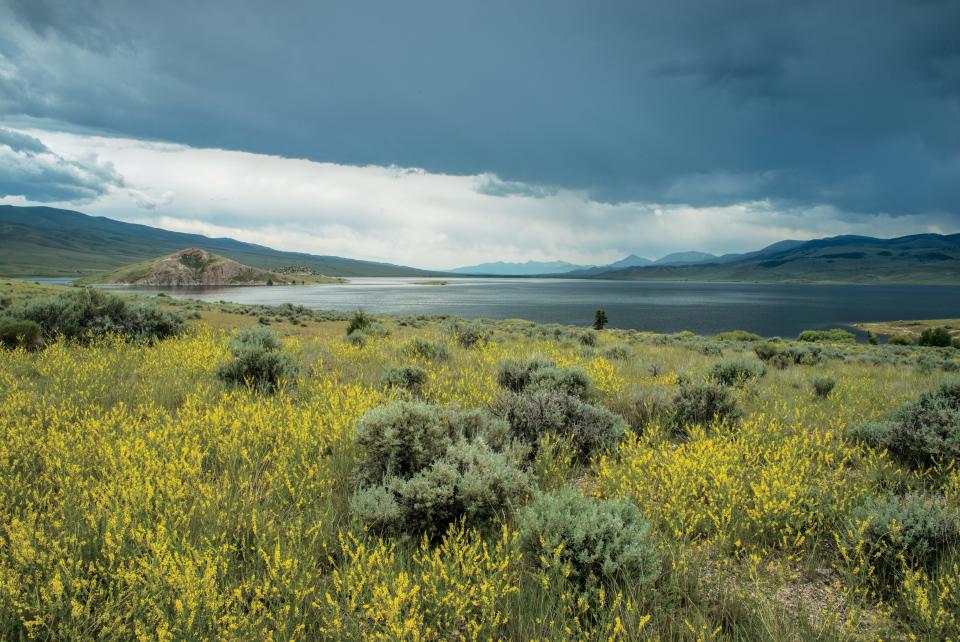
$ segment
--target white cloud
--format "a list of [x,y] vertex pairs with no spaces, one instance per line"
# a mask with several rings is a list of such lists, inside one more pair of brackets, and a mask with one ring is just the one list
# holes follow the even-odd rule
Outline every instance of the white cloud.
[[0,126],[0,197],[19,197],[36,202],[48,202],[67,201],[82,203],[90,202],[113,188],[122,187],[123,179],[109,162],[102,162],[95,154],[85,150],[69,157],[56,153],[45,145],[39,138]]
[[[463,176],[435,174],[412,168],[339,165],[232,151],[38,129],[22,130],[61,158],[94,158],[102,167],[107,162],[117,177],[116,185],[82,208],[84,212],[181,231],[236,238],[282,249],[399,263],[430,268],[445,268],[492,260],[524,261],[561,259],[581,263],[603,263],[634,253],[654,258],[673,251],[691,249],[715,252],[748,251],[785,238],[804,239],[843,233],[896,235],[932,230],[928,218],[875,216],[852,218],[827,206],[783,211],[763,201],[720,207],[697,207],[647,203],[600,203],[580,192],[503,182],[491,175]],[[956,231],[956,224],[946,216],[938,230]],[[76,202],[70,195],[57,203],[68,208]],[[4,198],[0,202],[23,203],[23,198]]]

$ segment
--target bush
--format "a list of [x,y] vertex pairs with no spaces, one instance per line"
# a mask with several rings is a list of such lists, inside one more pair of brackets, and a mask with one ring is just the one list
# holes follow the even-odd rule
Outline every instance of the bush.
[[531,559],[549,563],[558,556],[560,564],[568,567],[571,581],[583,589],[592,589],[617,580],[632,586],[648,584],[659,575],[660,561],[657,545],[651,534],[649,525],[632,502],[614,499],[596,501],[581,495],[568,486],[554,493],[540,494],[519,516],[520,549]]
[[592,347],[596,346],[598,342],[598,338],[596,330],[590,329],[582,332],[578,334],[578,341],[583,345]]
[[668,419],[672,411],[671,400],[664,391],[658,388],[653,387],[641,389],[621,412],[632,428],[641,429],[651,423]]
[[612,360],[625,360],[630,356],[629,347],[623,344],[615,344],[604,349],[602,353],[605,358]]
[[812,385],[815,395],[820,398],[827,398],[830,394],[836,385],[836,381],[833,377],[826,376],[816,378],[812,381]]
[[281,350],[279,340],[271,330],[258,327],[249,327],[240,330],[228,344],[233,358],[218,368],[216,373],[218,378],[227,383],[236,385],[244,384],[265,393],[273,392],[284,382],[294,381],[299,373],[299,368],[292,357]]
[[594,454],[614,448],[620,441],[626,429],[623,419],[603,407],[590,404],[577,397],[554,389],[533,387],[521,393],[507,394],[499,400],[494,412],[506,420],[514,437],[533,446],[535,450],[539,447],[539,441],[548,433],[560,439],[569,439],[576,449],[579,462],[586,462]]
[[773,343],[768,342],[764,342],[754,346],[754,352],[761,361],[768,362],[776,356],[781,350],[779,346]]
[[717,363],[711,368],[710,375],[713,380],[722,385],[733,386],[738,386],[743,385],[751,380],[759,378],[766,374],[766,368],[762,363],[758,363],[742,359],[733,359]]
[[488,341],[490,333],[482,322],[478,321],[474,321],[467,323],[458,320],[451,325],[453,341],[465,348],[470,349],[483,342]]
[[281,349],[281,343],[279,337],[271,329],[249,326],[240,329],[228,343],[228,348],[234,353],[250,349],[256,350],[275,351]]
[[350,318],[346,330],[346,334],[351,335],[359,331],[364,331],[373,323],[374,319],[369,315],[365,313],[362,309],[357,309]]
[[450,358],[450,350],[445,344],[431,341],[419,337],[415,337],[402,347],[402,353],[408,357],[417,358],[433,361],[442,360],[446,360]]
[[923,330],[917,342],[920,346],[943,347],[950,347],[952,342],[949,330],[945,327],[929,328]]
[[403,366],[394,368],[390,368],[385,371],[382,381],[385,386],[400,388],[414,392],[418,392],[427,380],[427,372],[421,367],[415,366]]
[[360,454],[355,492],[351,500],[351,509],[360,520],[380,534],[395,535],[426,533],[432,536],[443,533],[449,524],[462,518],[471,526],[484,526],[496,516],[508,513],[528,495],[533,486],[530,474],[521,465],[527,450],[515,446],[508,437],[506,424],[477,410],[442,409],[424,403],[398,402],[367,413],[358,424],[354,440]]
[[125,299],[94,289],[83,288],[76,291],[65,293],[55,299],[32,303],[14,313],[13,317],[34,322],[40,326],[44,339],[52,339],[58,336],[83,341],[109,333],[116,333],[134,340],[159,340],[180,334],[185,327],[183,317],[148,304],[130,305]]
[[12,349],[22,346],[27,349],[33,349],[41,346],[41,328],[36,322],[28,320],[21,320],[6,318],[0,318],[0,345],[7,348]]
[[798,335],[798,340],[804,342],[825,342],[856,343],[856,336],[852,333],[846,330],[838,328],[827,330],[804,330]]
[[753,342],[762,341],[763,337],[753,333],[742,330],[735,330],[733,331],[723,332],[716,335],[716,338],[722,341],[730,341]]
[[784,369],[792,365],[813,365],[819,363],[824,359],[822,349],[818,346],[781,346],[773,343],[765,342],[754,347],[754,352],[761,361],[777,369]]
[[850,429],[852,436],[876,448],[885,448],[904,463],[916,466],[929,465],[939,460],[950,461],[960,458],[960,380],[943,384],[938,390],[923,393],[914,401],[900,407],[888,421],[861,424]]
[[681,433],[685,433],[688,426],[695,425],[705,426],[717,421],[730,420],[740,417],[736,402],[728,388],[714,383],[684,384],[674,399],[673,423],[676,430]]
[[799,347],[791,346],[783,352],[793,364],[800,365],[814,365],[823,361],[823,353],[820,347],[816,346]]
[[540,357],[534,357],[525,361],[503,360],[498,365],[498,383],[501,387],[514,392],[519,392],[526,388],[529,383],[533,372],[541,369],[556,366],[553,362]]
[[853,512],[851,526],[843,532],[840,542],[841,549],[849,555],[859,547],[864,555],[874,566],[877,579],[881,585],[894,586],[905,565],[909,568],[931,568],[947,548],[960,541],[956,514],[947,508],[942,500],[914,494],[899,496],[891,494],[880,498],[870,497]]
[[530,375],[528,387],[538,389],[551,390],[559,392],[586,400],[593,396],[592,387],[589,377],[583,369],[577,366],[561,368],[551,366],[534,370]]
[[887,342],[888,345],[901,345],[906,346],[913,345],[913,340],[907,335],[903,334],[899,334],[891,337]]
[[525,361],[502,360],[498,366],[498,382],[501,387],[514,392],[519,392],[533,388],[554,390],[583,399],[591,398],[593,391],[589,377],[583,369],[577,366],[558,368],[552,362],[539,357],[535,357]]

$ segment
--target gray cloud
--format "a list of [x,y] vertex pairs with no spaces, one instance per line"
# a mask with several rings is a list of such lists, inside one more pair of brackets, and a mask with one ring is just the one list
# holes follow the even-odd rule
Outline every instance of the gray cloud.
[[349,164],[418,167],[437,173],[500,176],[477,189],[505,196],[560,186],[609,202],[638,201],[716,206],[763,199],[784,208],[830,206],[839,213],[960,217],[960,12],[957,0],[811,0],[786,4],[757,0],[705,3],[695,0],[586,3],[574,1],[455,3],[433,0],[410,2],[293,3],[280,12],[253,0],[228,3],[16,0],[0,12],[0,115],[46,118],[135,137]]
[[68,159],[53,152],[40,140],[32,136],[0,127],[0,197],[19,196],[31,201],[42,202],[65,202],[82,203],[91,201],[114,187],[122,187],[125,182],[110,163],[100,162],[94,154],[82,159]]

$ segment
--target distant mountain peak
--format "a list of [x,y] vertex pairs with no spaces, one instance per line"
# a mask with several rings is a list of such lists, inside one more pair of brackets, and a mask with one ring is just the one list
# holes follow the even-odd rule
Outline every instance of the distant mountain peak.
[[685,251],[668,254],[653,263],[657,265],[689,265],[707,262],[718,258],[717,256],[709,253],[694,251]]
[[649,259],[633,254],[629,254],[629,255],[604,267],[613,268],[613,269],[651,265],[654,262]]

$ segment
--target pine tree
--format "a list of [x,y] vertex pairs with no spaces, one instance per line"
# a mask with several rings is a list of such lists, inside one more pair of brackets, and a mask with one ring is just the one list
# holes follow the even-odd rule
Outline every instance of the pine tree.
[[595,319],[593,324],[593,328],[597,330],[602,330],[608,322],[607,314],[604,310],[598,309],[595,314]]

